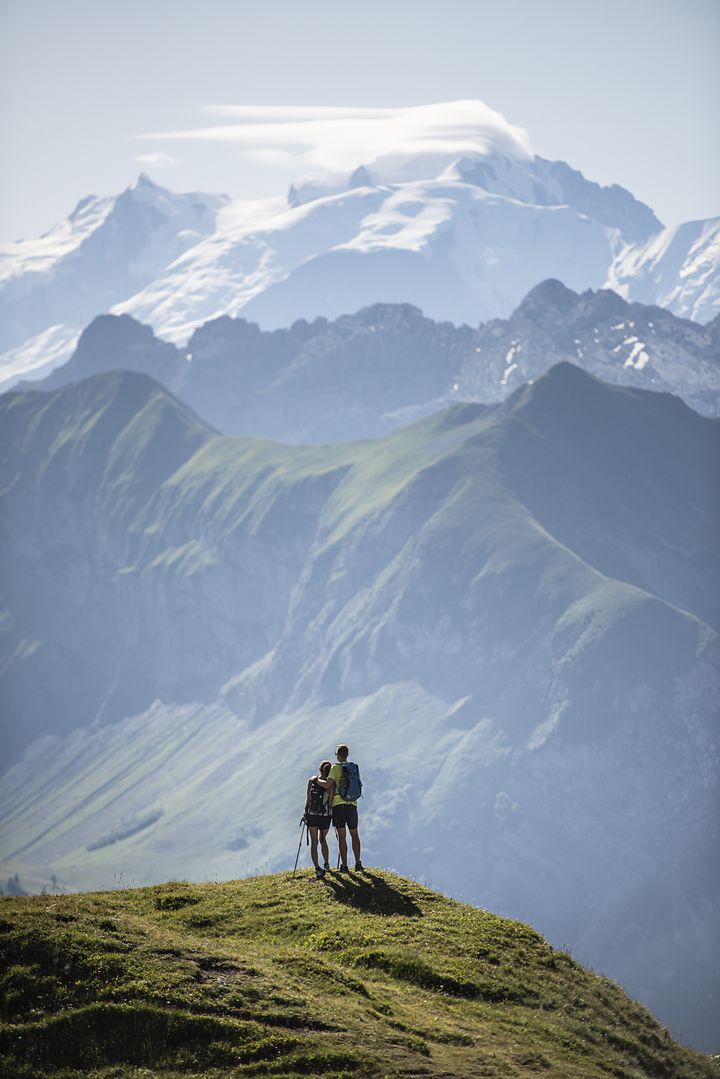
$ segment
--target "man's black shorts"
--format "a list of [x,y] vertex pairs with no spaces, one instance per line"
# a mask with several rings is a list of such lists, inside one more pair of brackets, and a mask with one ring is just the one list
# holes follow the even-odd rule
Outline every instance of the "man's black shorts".
[[331,815],[309,814],[307,816],[307,823],[308,827],[315,827],[325,831],[329,830],[332,820]]
[[332,810],[332,822],[334,827],[338,828],[346,826],[353,830],[357,829],[358,825],[358,815],[357,806],[353,804],[347,803],[334,806]]

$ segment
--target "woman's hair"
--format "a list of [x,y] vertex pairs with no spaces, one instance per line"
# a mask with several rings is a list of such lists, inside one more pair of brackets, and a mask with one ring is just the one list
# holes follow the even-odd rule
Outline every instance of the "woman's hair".
[[319,766],[318,773],[321,778],[326,779],[332,765],[329,760],[323,760]]

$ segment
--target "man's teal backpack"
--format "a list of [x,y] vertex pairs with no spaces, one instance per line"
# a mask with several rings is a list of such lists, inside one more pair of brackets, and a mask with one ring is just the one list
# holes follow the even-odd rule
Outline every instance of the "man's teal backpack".
[[355,801],[362,796],[362,783],[360,776],[358,765],[353,762],[348,761],[341,764],[342,773],[339,785],[339,791],[340,797],[347,801]]

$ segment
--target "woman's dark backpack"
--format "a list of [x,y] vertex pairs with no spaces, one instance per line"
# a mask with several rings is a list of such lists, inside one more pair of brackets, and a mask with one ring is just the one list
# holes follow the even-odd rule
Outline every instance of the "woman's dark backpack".
[[327,790],[319,785],[315,780],[311,780],[308,785],[305,813],[309,815],[329,816],[329,811],[327,804]]

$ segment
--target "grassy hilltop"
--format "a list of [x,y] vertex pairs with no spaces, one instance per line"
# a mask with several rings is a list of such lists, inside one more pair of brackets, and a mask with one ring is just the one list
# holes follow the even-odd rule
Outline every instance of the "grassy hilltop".
[[679,1079],[720,1075],[709,1059],[675,1044],[664,1029],[612,982],[586,971],[565,953],[555,951],[529,927],[456,902],[404,878],[378,870],[317,881],[305,870],[223,884],[172,883],[136,890],[2,899],[0,906],[3,1020],[0,1029],[0,1074],[25,1079],[32,1076],[194,1076],[245,1075],[509,1077],[533,1076]]

